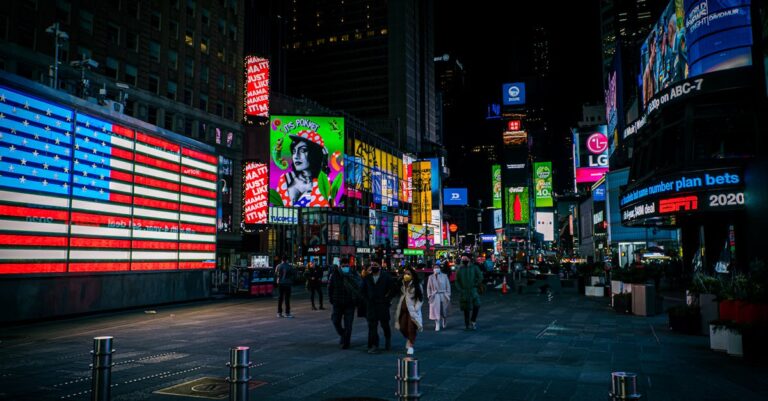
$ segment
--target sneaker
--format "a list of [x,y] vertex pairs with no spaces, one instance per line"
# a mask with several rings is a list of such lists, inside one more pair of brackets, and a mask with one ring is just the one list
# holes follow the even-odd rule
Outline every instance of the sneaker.
[[288,318],[294,318],[294,316],[290,314],[287,314],[283,317]]
[[412,347],[407,347],[407,349],[406,354],[410,356],[412,356],[414,353],[414,348]]
[[470,328],[473,331],[477,330],[477,326],[476,322],[472,322]]
[[281,313],[277,313],[277,318],[282,318],[285,316]]
[[440,323],[436,323],[435,330],[437,332],[441,331],[440,330]]

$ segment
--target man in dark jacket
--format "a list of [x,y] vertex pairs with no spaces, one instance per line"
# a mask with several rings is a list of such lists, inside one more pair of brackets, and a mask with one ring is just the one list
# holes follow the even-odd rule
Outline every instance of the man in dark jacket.
[[379,346],[378,325],[381,325],[385,340],[385,349],[390,351],[391,347],[390,312],[391,299],[397,288],[396,282],[388,272],[382,270],[378,264],[374,262],[368,267],[368,275],[363,279],[362,288],[362,294],[367,306],[367,312],[366,316],[368,324],[368,353],[374,354],[379,352]]
[[[281,258],[282,263],[277,266],[275,270],[275,279],[278,286],[279,297],[278,302],[277,317],[280,318],[284,317],[289,318],[293,318],[290,312],[290,300],[293,281],[294,271],[293,267],[289,264],[285,255],[284,254]],[[285,304],[285,315],[283,315],[283,301]]]
[[336,330],[340,337],[340,345],[342,349],[348,349],[350,345],[355,306],[361,296],[360,292],[361,280],[359,275],[349,265],[349,257],[342,257],[340,267],[334,266],[329,278],[328,289],[329,298],[333,307],[331,319]]
[[322,269],[313,262],[309,262],[306,274],[307,284],[307,288],[310,292],[311,302],[312,306],[312,310],[317,310],[315,303],[315,293],[317,293],[319,297],[319,309],[324,310],[323,304],[322,283],[322,279],[323,273]]

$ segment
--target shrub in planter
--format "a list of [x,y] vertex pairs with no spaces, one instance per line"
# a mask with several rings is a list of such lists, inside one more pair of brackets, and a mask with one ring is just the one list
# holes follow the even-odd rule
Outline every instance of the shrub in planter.
[[709,326],[710,348],[717,351],[727,351],[728,335],[728,326],[733,322],[722,320],[714,320],[709,322]]
[[698,334],[700,330],[700,318],[701,320],[700,308],[697,306],[680,305],[668,309],[669,326],[671,330],[686,334]]

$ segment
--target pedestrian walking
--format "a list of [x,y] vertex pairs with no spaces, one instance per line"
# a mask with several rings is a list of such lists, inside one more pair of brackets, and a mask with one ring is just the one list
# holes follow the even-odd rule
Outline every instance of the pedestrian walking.
[[309,262],[306,274],[306,288],[310,291],[310,295],[312,310],[317,310],[315,302],[315,294],[317,293],[319,300],[319,309],[324,311],[323,303],[322,282],[323,270],[313,262]]
[[391,347],[390,312],[391,300],[397,288],[396,282],[389,273],[381,269],[378,263],[374,262],[369,267],[367,276],[363,279],[362,292],[366,305],[366,317],[368,325],[368,353],[374,354],[379,352],[379,343],[378,326],[380,325],[382,329],[385,341],[385,349],[390,351]]
[[483,283],[483,276],[478,266],[470,263],[469,255],[466,254],[461,257],[461,264],[456,276],[455,284],[460,295],[460,309],[464,312],[465,330],[476,330],[477,326],[476,322],[479,310],[480,300],[478,289]]
[[[279,297],[278,302],[277,317],[280,318],[284,317],[289,318],[294,318],[290,311],[290,301],[294,275],[294,269],[292,265],[288,263],[287,257],[284,254],[281,258],[281,263],[276,268],[275,273],[276,281],[278,288]],[[283,302],[285,305],[285,315],[283,315]]]
[[435,321],[435,331],[439,331],[447,326],[447,318],[450,308],[451,286],[448,276],[442,272],[439,265],[435,265],[433,269],[433,274],[429,276],[427,283],[427,295],[429,303],[429,319]]
[[421,308],[423,303],[423,293],[417,276],[413,267],[406,267],[403,272],[401,284],[401,296],[396,309],[395,328],[399,330],[406,339],[406,351],[407,355],[413,355],[417,332],[422,331],[423,329]]
[[344,257],[340,259],[341,266],[333,266],[329,279],[328,288],[329,299],[332,305],[332,313],[331,317],[334,327],[340,338],[339,344],[342,349],[349,349],[351,341],[352,326],[354,319],[355,307],[358,301],[361,297],[361,280],[356,271],[349,266],[349,257]]

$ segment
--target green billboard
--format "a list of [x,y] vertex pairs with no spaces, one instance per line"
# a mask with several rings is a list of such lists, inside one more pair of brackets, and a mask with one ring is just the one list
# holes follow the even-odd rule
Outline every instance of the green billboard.
[[521,186],[519,187],[512,187],[506,188],[505,195],[505,219],[506,224],[529,224],[529,192],[528,187]]
[[492,167],[492,208],[502,209],[502,193],[501,170],[501,165],[495,164],[490,167]]
[[535,162],[533,170],[533,178],[535,194],[535,207],[539,208],[542,207],[553,207],[552,188],[552,162]]

